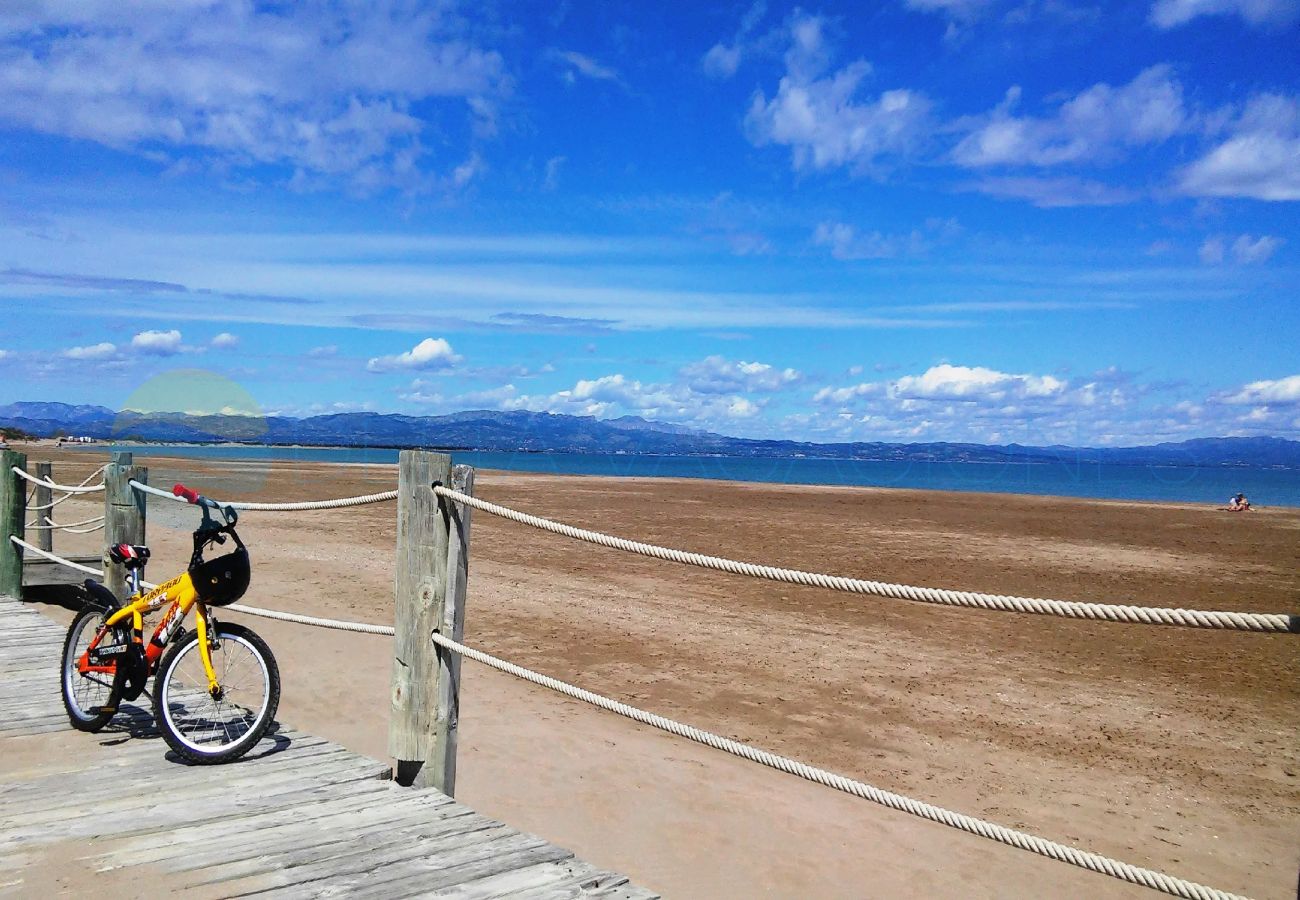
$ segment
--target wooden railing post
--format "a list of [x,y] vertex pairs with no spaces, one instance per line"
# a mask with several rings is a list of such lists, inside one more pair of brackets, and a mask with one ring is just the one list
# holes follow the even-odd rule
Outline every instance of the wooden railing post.
[[[432,739],[422,771],[424,783],[450,796],[455,792],[461,674],[461,656],[434,645],[438,663],[434,725]],[[463,641],[470,544],[470,507],[444,500],[448,523],[447,592],[437,631],[458,642]],[[452,468],[451,489],[468,495],[473,495],[474,468],[458,464]]]
[[[53,551],[53,528],[36,528],[35,543],[39,548],[49,552]],[[53,493],[50,487],[43,485],[36,485],[33,506],[38,507],[48,507],[53,499]],[[46,481],[52,481],[52,465],[49,461],[34,464],[34,475]],[[48,525],[52,515],[52,510],[48,508],[40,509],[36,519],[37,524]]]
[[449,484],[451,480],[451,457],[445,454],[411,450],[399,453],[398,514],[395,580],[395,618],[389,735],[389,753],[397,762],[396,780],[405,785],[429,783],[431,773],[422,772],[434,742],[439,661],[430,637],[442,621],[447,594],[448,516],[433,489],[434,483]]
[[22,598],[23,551],[9,540],[10,536],[25,538],[25,526],[27,482],[12,471],[13,467],[26,469],[27,459],[25,454],[6,449],[0,452],[0,595]]
[[119,598],[125,598],[127,590],[126,570],[123,566],[113,563],[108,553],[108,548],[120,543],[143,544],[146,538],[146,503],[144,495],[129,486],[131,479],[147,484],[147,468],[133,465],[132,453],[127,452],[115,452],[111,464],[105,469],[105,548],[102,564],[104,572],[104,585]]

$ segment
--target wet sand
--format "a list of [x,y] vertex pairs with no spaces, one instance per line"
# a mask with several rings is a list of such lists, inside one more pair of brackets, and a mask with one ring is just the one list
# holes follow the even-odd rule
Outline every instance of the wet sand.
[[[475,513],[466,642],[532,668],[647,709],[927,801],[1221,888],[1260,897],[1293,897],[1300,856],[1300,637],[1211,632],[954,609],[777,584],[688,568],[578,543]],[[912,818],[639,726],[466,662],[458,796],[481,811],[568,847],[669,896],[1137,896],[1139,891],[1111,880]],[[709,554],[879,580],[1061,599],[1271,612],[1300,612],[1300,509],[1264,509],[1238,516],[1203,505],[1098,501],[1026,496],[479,472],[478,495],[581,526]],[[390,624],[396,508],[385,504],[329,512],[245,515],[240,530],[254,551],[254,582],[247,604]],[[254,620],[279,657],[285,684],[280,718],[376,757],[385,758],[389,640]],[[154,485],[182,480],[223,498],[296,500],[368,493],[393,487],[396,467],[145,459]],[[150,504],[151,577],[179,568],[186,558],[188,509]],[[86,453],[39,448],[31,459],[54,459],[57,480],[75,484],[94,464]],[[75,500],[57,507],[65,522],[95,514],[96,502]],[[94,550],[93,535],[57,538],[56,550]]]

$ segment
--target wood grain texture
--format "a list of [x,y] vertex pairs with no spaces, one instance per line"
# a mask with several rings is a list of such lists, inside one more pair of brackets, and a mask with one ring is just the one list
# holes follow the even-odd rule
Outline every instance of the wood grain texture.
[[434,483],[449,484],[451,477],[451,458],[446,454],[409,450],[399,454],[398,516],[395,576],[395,637],[393,641],[389,753],[398,763],[398,781],[412,783],[430,754],[434,729],[438,659],[430,635],[442,619],[447,592],[448,521],[439,499],[432,489]]
[[13,467],[26,469],[27,459],[25,454],[6,449],[0,451],[0,596],[20,596],[22,585],[22,567],[23,561],[21,549],[9,541],[10,536],[25,537],[26,494],[27,482],[11,471]]
[[148,468],[133,465],[132,453],[118,452],[113,454],[113,460],[105,470],[105,550],[102,561],[105,586],[121,599],[127,596],[126,568],[110,560],[107,548],[119,543],[146,544],[146,496],[130,487],[129,481],[134,480],[147,484]]
[[[49,528],[35,529],[34,542],[39,548],[48,551],[53,551],[53,529]],[[34,507],[46,507],[53,501],[53,493],[50,487],[43,485],[37,485],[34,490],[33,503]],[[53,468],[51,462],[37,462],[32,467],[33,474],[38,478],[48,481],[52,481]],[[36,516],[36,524],[48,524],[52,510],[43,508]]]

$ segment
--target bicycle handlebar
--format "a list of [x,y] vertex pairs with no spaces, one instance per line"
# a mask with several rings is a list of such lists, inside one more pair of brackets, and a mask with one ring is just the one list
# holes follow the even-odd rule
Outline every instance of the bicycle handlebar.
[[188,503],[198,505],[205,499],[198,492],[183,485],[178,483],[173,486],[172,491],[173,495],[185,499]]

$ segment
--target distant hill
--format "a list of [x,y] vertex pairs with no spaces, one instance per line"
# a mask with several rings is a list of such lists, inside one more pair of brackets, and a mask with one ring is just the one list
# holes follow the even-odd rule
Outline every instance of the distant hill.
[[1253,466],[1300,468],[1300,442],[1274,437],[1205,438],[1146,446],[1115,448],[1046,447],[939,442],[906,444],[873,442],[823,443],[736,438],[631,416],[607,420],[539,412],[475,410],[426,417],[372,413],[343,413],[302,418],[283,417],[197,416],[180,413],[115,412],[104,407],[40,402],[17,402],[0,407],[0,425],[50,438],[60,433],[109,440],[136,439],[157,442],[243,442],[337,446],[433,447],[506,451],[549,451],[753,457],[807,456],[873,460],[1098,463],[1183,466]]

